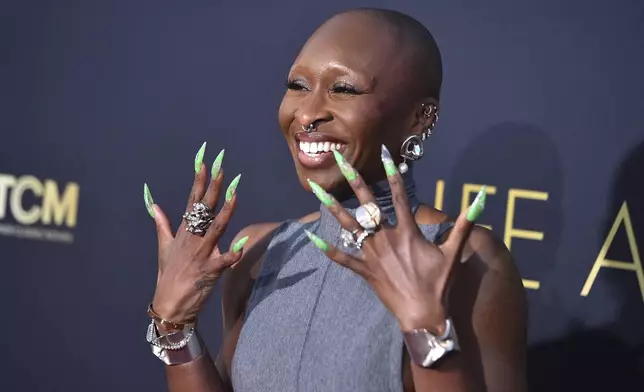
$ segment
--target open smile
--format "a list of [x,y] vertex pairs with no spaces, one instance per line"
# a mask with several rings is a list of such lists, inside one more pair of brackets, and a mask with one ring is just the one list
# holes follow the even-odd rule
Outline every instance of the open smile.
[[297,133],[295,137],[297,143],[298,153],[297,157],[300,163],[304,166],[311,169],[316,169],[323,168],[335,163],[333,155],[333,151],[338,151],[342,153],[346,150],[347,144],[339,140],[324,134],[318,133],[313,134]]

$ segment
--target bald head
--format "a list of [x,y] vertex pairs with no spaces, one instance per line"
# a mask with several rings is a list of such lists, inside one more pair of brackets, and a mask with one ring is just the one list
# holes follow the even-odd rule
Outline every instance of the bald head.
[[440,51],[436,42],[430,32],[417,20],[407,15],[397,11],[373,8],[358,8],[339,13],[328,20],[321,28],[328,24],[334,24],[335,22],[364,23],[374,24],[390,35],[395,44],[396,55],[405,64],[413,90],[422,96],[439,99],[442,80],[442,61]]

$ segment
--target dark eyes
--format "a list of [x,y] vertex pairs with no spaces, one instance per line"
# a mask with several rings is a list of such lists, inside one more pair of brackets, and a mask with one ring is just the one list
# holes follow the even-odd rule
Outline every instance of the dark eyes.
[[[330,87],[329,92],[339,94],[358,95],[362,93],[359,89],[347,83],[343,82],[338,82]],[[294,91],[310,91],[311,89],[305,81],[299,80],[288,80],[286,84],[287,89]]]

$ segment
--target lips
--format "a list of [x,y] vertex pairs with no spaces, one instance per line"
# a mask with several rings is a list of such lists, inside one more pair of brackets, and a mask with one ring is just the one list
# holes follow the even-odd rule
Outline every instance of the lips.
[[347,145],[341,141],[328,135],[317,132],[312,134],[300,133],[295,135],[297,150],[298,148],[298,161],[305,167],[312,169],[320,169],[331,165],[335,163],[333,152],[335,150],[342,152],[346,149]]

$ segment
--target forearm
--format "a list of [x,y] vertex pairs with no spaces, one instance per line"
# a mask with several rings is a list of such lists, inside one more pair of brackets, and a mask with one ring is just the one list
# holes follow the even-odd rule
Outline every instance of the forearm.
[[455,392],[474,392],[485,391],[484,387],[475,384],[472,379],[467,377],[462,365],[462,361],[456,357],[460,353],[455,353],[453,357],[446,358],[442,364],[434,369],[427,369],[417,365],[411,364],[414,388],[415,392],[442,392],[446,391]]
[[213,361],[205,348],[203,354],[194,360],[183,364],[166,366],[166,373],[168,384],[168,388],[170,392],[230,392],[230,389],[225,386],[219,374]]

